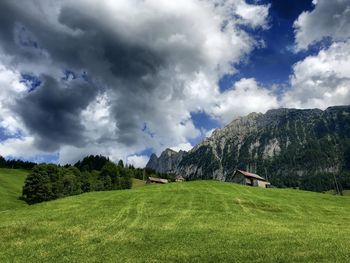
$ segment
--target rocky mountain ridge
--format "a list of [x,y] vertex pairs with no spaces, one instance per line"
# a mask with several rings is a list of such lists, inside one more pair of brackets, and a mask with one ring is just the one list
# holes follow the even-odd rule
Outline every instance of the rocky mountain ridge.
[[180,162],[187,153],[188,152],[182,151],[177,152],[171,149],[168,148],[162,152],[159,158],[154,154],[153,153],[150,157],[149,163],[148,161],[146,168],[149,168],[155,170],[160,173],[176,173],[177,171],[178,166]]
[[350,166],[347,154],[350,150],[350,106],[335,106],[325,110],[313,109],[302,110],[298,109],[280,109],[270,110],[264,114],[254,113],[236,119],[222,129],[218,129],[187,153],[183,152],[177,153],[169,149],[163,152],[159,158],[153,155],[146,167],[162,172],[180,174],[189,179],[209,179],[228,180],[237,167],[268,177],[275,185],[298,186],[298,180],[304,175],[312,173],[336,173],[345,169]]

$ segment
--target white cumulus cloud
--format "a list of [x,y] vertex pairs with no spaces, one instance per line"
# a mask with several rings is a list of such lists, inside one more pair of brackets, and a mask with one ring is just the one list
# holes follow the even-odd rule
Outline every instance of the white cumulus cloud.
[[234,84],[232,88],[226,91],[218,96],[216,105],[212,109],[212,114],[217,117],[222,119],[223,123],[228,123],[233,120],[233,118],[251,113],[252,112],[264,112],[270,109],[275,108],[279,106],[276,95],[274,95],[272,91],[262,87],[257,83],[255,79],[249,78],[251,79],[242,79]]
[[314,10],[303,12],[294,23],[295,31],[296,48],[299,50],[307,49],[311,45],[320,41],[325,37],[329,37],[334,41],[343,41],[349,39],[350,35],[350,1],[346,0],[319,0],[313,2],[315,6]]
[[132,165],[136,168],[144,168],[146,165],[149,159],[149,157],[144,155],[134,155],[127,157],[127,164]]
[[186,142],[187,143],[182,143],[176,146],[172,147],[169,148],[177,152],[182,151],[188,151],[192,149],[193,147],[190,143]]
[[307,57],[303,60],[295,64],[293,68],[293,74],[291,77],[291,90],[284,95],[283,104],[290,107],[305,108],[319,108],[324,109],[329,106],[336,105],[346,105],[350,103],[350,42],[340,42],[332,44],[329,48],[320,51],[317,55]]

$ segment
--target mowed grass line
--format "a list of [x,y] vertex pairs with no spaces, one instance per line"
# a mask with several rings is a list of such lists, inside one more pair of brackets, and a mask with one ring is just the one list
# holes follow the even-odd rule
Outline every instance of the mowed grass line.
[[164,185],[149,185],[130,190],[89,193],[13,210],[0,212],[0,262],[350,262],[350,198],[293,190],[251,188],[234,184],[211,181],[194,181],[196,182],[175,183]]
[[24,170],[8,169],[0,168],[0,212],[6,210],[12,209],[19,208],[26,206],[24,202],[17,198],[22,194],[22,188],[25,179],[29,172]]

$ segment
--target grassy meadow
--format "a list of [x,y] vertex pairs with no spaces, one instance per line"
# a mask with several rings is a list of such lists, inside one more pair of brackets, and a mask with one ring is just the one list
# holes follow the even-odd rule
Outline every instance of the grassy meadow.
[[145,185],[144,181],[139,179],[133,178],[132,181],[132,188],[136,188],[145,186]]
[[22,187],[24,183],[26,177],[29,172],[24,170],[8,169],[0,168],[0,212],[6,210],[11,210],[28,206],[23,202],[17,198],[22,194]]
[[144,186],[139,182],[139,187],[129,190],[88,193],[30,206],[26,205],[17,199],[22,187],[24,172],[1,170],[0,177],[0,192],[1,196],[0,211],[0,262],[350,262],[350,198],[288,189],[261,189],[214,181],[200,181]]

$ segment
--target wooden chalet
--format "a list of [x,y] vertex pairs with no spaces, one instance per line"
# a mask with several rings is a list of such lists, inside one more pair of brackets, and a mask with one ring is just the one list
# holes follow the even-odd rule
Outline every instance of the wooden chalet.
[[163,184],[167,184],[169,181],[166,179],[159,178],[153,177],[148,177],[147,181],[145,182],[148,184],[154,183]]
[[241,170],[236,170],[233,175],[230,181],[238,183],[245,185],[253,186],[258,187],[267,188],[271,187],[271,184],[264,178],[256,174],[251,173]]
[[179,175],[175,177],[175,181],[177,182],[181,182],[185,181],[185,178],[183,176],[179,176]]

